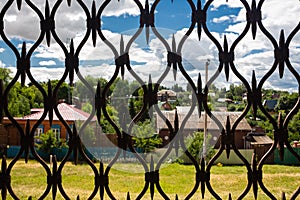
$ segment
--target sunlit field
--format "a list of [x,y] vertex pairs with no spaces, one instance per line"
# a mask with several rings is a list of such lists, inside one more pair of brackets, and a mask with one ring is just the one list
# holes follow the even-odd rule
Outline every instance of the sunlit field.
[[[14,193],[21,199],[26,199],[30,196],[34,199],[38,199],[45,190],[47,185],[47,178],[46,173],[39,163],[31,160],[26,164],[23,160],[19,160],[13,167],[11,173],[11,182]],[[109,184],[112,194],[118,199],[126,199],[129,192],[130,199],[135,199],[144,187],[145,179],[142,165],[131,163],[119,163],[114,165],[109,174]],[[175,199],[177,194],[179,199],[184,199],[190,193],[194,186],[195,181],[195,168],[191,165],[169,164],[164,164],[160,171],[160,183],[163,190],[171,199]],[[227,199],[230,192],[234,200],[245,190],[247,182],[247,169],[243,166],[216,166],[212,167],[210,183],[213,188],[222,199]],[[62,183],[66,193],[72,199],[76,199],[79,194],[80,199],[88,199],[94,188],[94,173],[90,166],[86,164],[81,164],[75,165],[69,161],[63,168],[62,175]],[[263,166],[263,180],[267,188],[279,199],[284,191],[288,199],[299,186],[300,174],[300,167],[294,166],[268,165]],[[259,187],[258,199],[268,199]],[[192,199],[201,199],[201,193],[199,188]],[[215,199],[210,194],[206,188],[205,193],[205,199]],[[252,188],[249,193],[244,199],[254,199]],[[151,199],[149,189],[142,199]],[[155,189],[154,199],[163,199]],[[64,199],[58,191],[56,199]],[[52,199],[52,193],[50,192],[46,199]],[[100,199],[99,191],[94,199]],[[8,193],[8,199],[13,199]],[[99,163],[96,163],[97,168],[99,169]],[[104,199],[109,199],[106,195]]]

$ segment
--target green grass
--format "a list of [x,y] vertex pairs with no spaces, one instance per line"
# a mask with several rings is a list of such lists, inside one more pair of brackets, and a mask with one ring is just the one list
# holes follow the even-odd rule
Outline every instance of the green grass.
[[[30,161],[26,165],[24,161],[18,161],[13,168],[11,174],[12,187],[16,195],[21,199],[27,199],[30,195],[34,199],[38,199],[45,189],[47,180],[45,170],[36,161]],[[144,183],[144,178],[143,167],[138,164],[116,164],[111,170],[109,174],[109,183],[111,191],[117,199],[126,199],[127,192],[130,192],[131,198],[135,199],[142,190]],[[193,189],[195,177],[195,170],[193,166],[189,165],[169,164],[164,164],[160,171],[160,183],[162,188],[171,199],[175,199],[176,193],[180,199],[183,199]],[[230,192],[235,200],[242,192],[245,188],[247,183],[247,171],[245,167],[241,166],[213,166],[211,170],[211,185],[222,199],[227,199]],[[300,185],[300,167],[273,165],[265,165],[263,168],[263,180],[267,188],[279,199],[282,191],[286,192],[288,200],[291,195]],[[76,199],[77,195],[80,195],[80,199],[87,199],[93,190],[94,186],[94,174],[91,168],[85,164],[75,166],[71,163],[67,163],[63,169],[62,176],[63,186],[66,192],[72,199]],[[192,199],[201,199],[201,192],[198,190]],[[244,199],[254,199],[252,189]],[[260,189],[258,199],[268,199]],[[206,188],[205,199],[214,199]],[[154,199],[163,199],[156,190]],[[143,199],[150,199],[149,189]],[[63,199],[59,191],[56,199]],[[51,191],[46,199],[52,199]],[[98,193],[95,199],[100,199]],[[9,194],[7,199],[12,199]],[[95,165],[99,168],[99,162]],[[106,195],[105,199],[109,199]]]

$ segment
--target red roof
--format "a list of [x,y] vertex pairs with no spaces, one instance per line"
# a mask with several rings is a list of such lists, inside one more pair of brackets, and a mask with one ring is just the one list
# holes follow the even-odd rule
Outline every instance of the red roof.
[[[61,103],[57,105],[58,110],[63,119],[67,121],[83,121],[87,120],[90,116],[90,114],[83,111],[77,108],[74,107],[76,106],[65,104],[67,103]],[[42,116],[44,112],[44,109],[41,109],[40,111],[23,117],[22,119],[37,120],[39,120]],[[56,115],[55,111],[53,111],[53,120],[59,120],[57,116]],[[45,120],[49,120],[48,112]],[[94,116],[92,119],[92,121],[96,121],[96,117]]]

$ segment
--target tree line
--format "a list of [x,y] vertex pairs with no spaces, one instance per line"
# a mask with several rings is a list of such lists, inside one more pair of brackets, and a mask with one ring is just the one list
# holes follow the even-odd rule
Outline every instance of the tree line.
[[[279,114],[281,114],[284,120],[287,115],[295,106],[299,98],[299,94],[295,92],[290,93],[290,92],[280,90],[268,89],[262,89],[262,102],[264,107],[269,114],[277,121]],[[227,111],[243,111],[247,104],[246,98],[242,99],[246,96],[247,91],[244,85],[237,85],[231,84],[229,89],[226,93],[226,97],[232,99],[234,102],[227,105]],[[254,118],[252,110],[250,110],[246,117],[247,120],[251,127],[261,127],[272,139],[274,136],[273,132],[274,128],[268,119],[259,108],[257,113],[256,120]],[[295,116],[291,120],[288,126],[289,142],[298,141],[300,140],[300,136],[299,132],[300,128],[300,112],[298,111]],[[267,105],[267,101],[273,101],[273,105],[271,107]]]
[[[142,108],[143,104],[143,90],[140,84],[136,81],[123,80],[119,77],[109,88],[107,92],[107,98],[108,100],[106,109],[108,113],[119,126],[122,127],[122,123],[126,124],[136,116]],[[30,84],[23,86],[17,81],[9,92],[8,99],[8,109],[11,115],[15,117],[19,117],[30,114],[30,108],[43,108],[45,101],[40,91],[34,85]],[[247,104],[247,100],[243,99],[247,92],[246,88],[241,84],[239,85],[231,84],[229,89],[223,88],[218,88],[213,84],[209,89],[209,93],[215,95],[209,95],[210,110],[216,110],[219,105],[218,98],[224,98],[231,99],[233,103],[226,103],[227,111],[243,111]],[[60,87],[57,94],[57,100],[62,99],[67,103],[77,105],[78,108],[90,113],[92,110],[92,98],[94,98],[94,93],[90,93],[86,85],[82,81],[77,81],[73,87],[64,82]],[[284,117],[291,111],[298,100],[299,94],[271,89],[262,89],[262,101],[269,100],[277,100],[276,106],[271,111],[266,107],[270,114],[277,120],[279,113]],[[191,88],[188,84],[185,88],[175,83],[170,89],[177,93],[177,98],[175,102],[171,102],[173,107],[190,105]],[[263,128],[267,134],[272,137],[273,133],[273,127],[262,112],[258,109],[257,120],[254,120],[251,110],[247,115],[247,120],[252,127],[259,126]],[[300,136],[299,132],[300,128],[300,111],[291,120],[288,127],[290,143],[294,140],[299,140]],[[94,90],[99,82],[102,89],[109,83],[105,78],[95,78],[91,76],[86,76],[85,80]],[[12,79],[10,70],[5,68],[0,68],[0,78],[3,83],[5,89]],[[48,82],[41,82],[40,84],[47,93],[49,84],[54,88],[57,84],[59,80],[52,80]],[[106,132],[115,131],[109,122],[102,118],[101,122]],[[149,119],[149,113],[145,112],[141,119],[143,121]],[[169,89],[165,87],[160,87],[160,89]]]

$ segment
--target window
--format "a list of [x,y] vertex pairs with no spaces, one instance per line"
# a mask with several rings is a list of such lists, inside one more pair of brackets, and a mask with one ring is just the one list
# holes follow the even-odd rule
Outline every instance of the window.
[[[70,134],[67,130],[66,134],[66,138],[65,138],[67,142],[69,139],[69,134]],[[69,124],[70,129],[73,130],[73,126],[76,124]]]
[[39,125],[34,134],[34,138],[35,142],[40,142],[40,139],[38,139],[39,136],[44,133],[44,129],[43,125]]
[[52,125],[51,128],[52,131],[57,140],[60,140],[60,136],[61,128],[59,125]]

